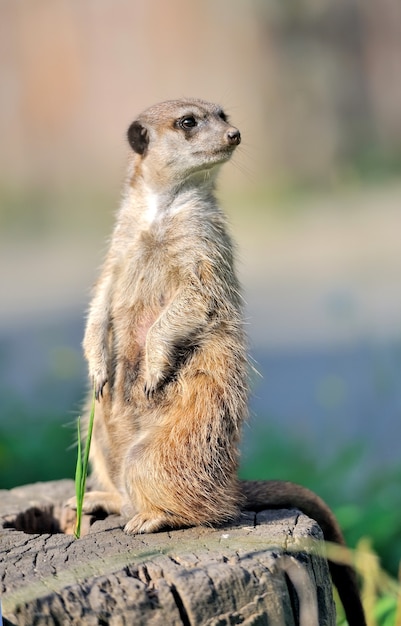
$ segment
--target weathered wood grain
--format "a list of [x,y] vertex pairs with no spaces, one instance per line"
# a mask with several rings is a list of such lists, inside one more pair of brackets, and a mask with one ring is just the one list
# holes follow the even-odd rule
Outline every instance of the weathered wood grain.
[[72,517],[62,506],[62,502],[74,492],[73,481],[59,481],[25,486],[0,493],[0,588],[5,624],[45,626],[55,625],[218,626],[235,624],[281,626],[312,625],[334,626],[335,616],[330,579],[326,559],[303,551],[306,542],[322,539],[321,531],[315,522],[295,510],[269,511],[258,513],[245,512],[237,523],[220,528],[196,528],[138,536],[126,536],[122,530],[123,520],[117,516],[95,521],[86,518],[87,534],[78,540],[60,530],[72,529]]

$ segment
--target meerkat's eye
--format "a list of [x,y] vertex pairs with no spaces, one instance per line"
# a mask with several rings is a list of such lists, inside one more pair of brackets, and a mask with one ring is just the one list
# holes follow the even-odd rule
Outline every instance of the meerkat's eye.
[[219,115],[220,119],[227,123],[228,121],[228,116],[223,112],[225,111],[221,110],[218,113],[218,117]]
[[193,128],[197,126],[197,122],[194,116],[187,116],[179,120],[179,126],[185,130]]

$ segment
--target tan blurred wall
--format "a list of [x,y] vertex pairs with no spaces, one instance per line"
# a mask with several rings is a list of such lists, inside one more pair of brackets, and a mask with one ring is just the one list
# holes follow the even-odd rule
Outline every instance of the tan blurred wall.
[[[383,152],[401,152],[401,5],[399,0],[305,0],[301,2],[218,0],[196,2],[151,0],[0,0],[0,185],[94,183],[107,185],[122,174],[124,130],[138,111],[157,100],[189,94],[222,102],[243,132],[244,144],[238,167],[269,180],[282,176],[320,178],[366,145],[376,143]],[[238,180],[238,171],[233,171],[232,180]]]
[[248,9],[238,8],[234,14],[228,2],[205,2],[200,5],[174,0],[168,3],[158,2],[118,1],[23,0],[19,2],[0,2],[0,27],[2,88],[0,106],[0,132],[3,139],[0,149],[0,166],[2,177],[31,180],[65,176],[68,171],[75,177],[81,173],[114,177],[121,166],[121,145],[127,125],[140,110],[158,100],[185,95],[193,95],[224,102],[236,118],[260,119],[260,98],[251,83],[258,54],[255,18]]

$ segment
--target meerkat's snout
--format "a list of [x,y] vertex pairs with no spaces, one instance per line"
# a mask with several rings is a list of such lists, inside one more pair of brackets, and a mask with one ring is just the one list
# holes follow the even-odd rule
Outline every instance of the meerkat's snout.
[[233,127],[228,130],[226,135],[227,137],[228,143],[231,145],[239,145],[241,141],[241,135],[239,130]]

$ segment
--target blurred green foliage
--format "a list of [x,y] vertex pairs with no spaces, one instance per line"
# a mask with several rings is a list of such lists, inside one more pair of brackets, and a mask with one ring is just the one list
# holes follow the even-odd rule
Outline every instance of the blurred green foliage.
[[38,481],[54,480],[74,476],[76,457],[76,447],[74,443],[76,436],[76,428],[74,418],[68,424],[66,415],[58,415],[42,413],[38,415],[32,414],[27,406],[14,402],[12,409],[8,407],[7,413],[13,416],[13,420],[6,423],[0,420],[0,489],[7,489],[11,487]]

